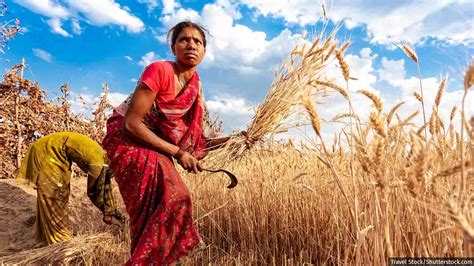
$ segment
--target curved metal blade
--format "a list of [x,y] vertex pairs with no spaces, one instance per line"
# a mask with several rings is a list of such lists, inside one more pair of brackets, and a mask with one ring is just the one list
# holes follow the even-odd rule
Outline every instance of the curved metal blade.
[[228,171],[224,169],[213,170],[209,169],[203,169],[203,170],[214,173],[221,172],[223,172],[228,175],[231,181],[231,183],[226,187],[229,188],[233,188],[238,185],[238,181],[235,175],[229,171]]

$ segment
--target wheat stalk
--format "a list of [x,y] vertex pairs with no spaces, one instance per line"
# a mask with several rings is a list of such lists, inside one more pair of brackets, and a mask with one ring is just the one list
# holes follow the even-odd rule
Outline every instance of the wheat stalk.
[[370,115],[370,120],[373,127],[380,136],[384,137],[386,136],[385,131],[385,129],[383,124],[379,118],[379,117],[376,112],[371,112]]
[[[415,94],[415,97],[420,101],[422,105],[423,117],[423,121],[426,125],[426,114],[425,107],[423,99],[423,90],[421,73],[419,64],[418,57],[415,51],[412,47],[405,43],[402,43],[397,46],[402,49],[407,56],[413,60],[416,64],[418,72],[420,88],[420,95]],[[427,138],[427,133],[425,128],[425,138]]]
[[457,106],[453,106],[453,107],[450,114],[450,122],[452,122],[455,116],[457,110]]
[[346,90],[340,86],[339,86],[336,84],[331,82],[320,80],[316,80],[311,83],[315,86],[318,86],[316,85],[327,87],[333,89],[340,94],[346,99],[348,100],[349,98],[349,96]]
[[418,92],[414,92],[413,94],[417,100],[421,103],[423,102],[423,98]]
[[461,185],[459,191],[459,196],[462,197],[466,188],[467,182],[465,173],[464,160],[465,162],[464,146],[463,141],[464,143],[464,138],[465,116],[465,102],[469,88],[474,84],[474,60],[472,60],[470,65],[467,67],[464,78],[464,92],[462,101],[461,122],[461,130],[460,135],[461,147],[460,151],[461,155],[461,164],[462,168],[461,173]]
[[364,95],[370,99],[373,103],[375,108],[377,109],[378,113],[381,113],[382,111],[382,103],[379,97],[372,93],[366,90],[359,90],[358,92]]
[[417,64],[418,64],[418,57],[415,51],[411,46],[406,43],[402,43],[402,44],[397,45],[405,54]]
[[435,104],[437,111],[440,104],[442,95],[446,86],[446,84],[447,78],[445,77],[441,82],[438,89],[435,99]]
[[319,117],[316,109],[313,104],[311,100],[308,99],[305,104],[304,106],[308,113],[309,114],[312,126],[318,136],[321,136],[321,125]]
[[350,74],[349,67],[345,60],[343,56],[343,54],[341,50],[336,50],[335,53],[337,59],[341,68],[342,73],[345,80],[348,81],[350,78]]
[[343,55],[345,53],[348,48],[352,43],[349,39],[348,42],[347,40],[341,48],[340,47],[340,51]]
[[388,115],[387,116],[387,125],[389,125],[390,124],[393,117],[393,116],[396,112],[405,102],[401,102],[392,107]]

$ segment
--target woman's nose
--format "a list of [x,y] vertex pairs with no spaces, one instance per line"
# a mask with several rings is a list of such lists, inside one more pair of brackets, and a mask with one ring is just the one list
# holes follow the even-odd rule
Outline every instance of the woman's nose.
[[193,41],[189,41],[187,47],[188,49],[192,49],[195,50],[197,46],[195,42]]

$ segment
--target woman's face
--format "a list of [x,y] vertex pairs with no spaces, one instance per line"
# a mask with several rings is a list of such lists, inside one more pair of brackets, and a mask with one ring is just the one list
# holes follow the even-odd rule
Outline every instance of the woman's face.
[[194,67],[198,65],[202,60],[205,53],[205,49],[202,36],[198,29],[191,27],[186,27],[179,33],[175,43],[172,47],[173,53],[176,58],[176,62],[185,66]]

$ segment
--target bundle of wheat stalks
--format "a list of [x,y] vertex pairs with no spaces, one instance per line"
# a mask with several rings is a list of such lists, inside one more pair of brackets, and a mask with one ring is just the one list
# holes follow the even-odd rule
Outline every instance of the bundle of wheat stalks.
[[[114,251],[115,255],[111,257],[117,258],[117,253],[127,254],[127,248],[124,244],[119,242],[115,235],[109,232],[101,233],[87,235],[82,235],[74,237],[71,241],[66,241],[34,249],[26,250],[12,255],[6,256],[0,258],[0,264],[13,264],[26,265],[52,263],[71,264],[76,264],[80,263],[91,264],[99,257],[108,255],[105,253]],[[122,263],[124,258],[119,258],[123,260],[117,261],[117,263]]]
[[[311,43],[303,39],[293,49],[288,57],[275,73],[275,77],[262,104],[258,107],[249,127],[247,131],[248,137],[256,141],[262,140],[271,133],[274,133],[285,129],[285,120],[291,116],[295,106],[300,105],[312,94],[329,89],[335,90],[347,98],[347,92],[342,88],[331,82],[326,76],[324,71],[328,64],[336,57],[340,58],[349,46],[350,42],[344,43],[342,47],[338,48],[338,41],[335,39],[336,29],[325,39],[323,32]],[[221,150],[211,153],[205,162],[213,164],[224,164],[233,160],[243,155],[246,149],[246,137],[240,135],[236,135],[231,138]]]

